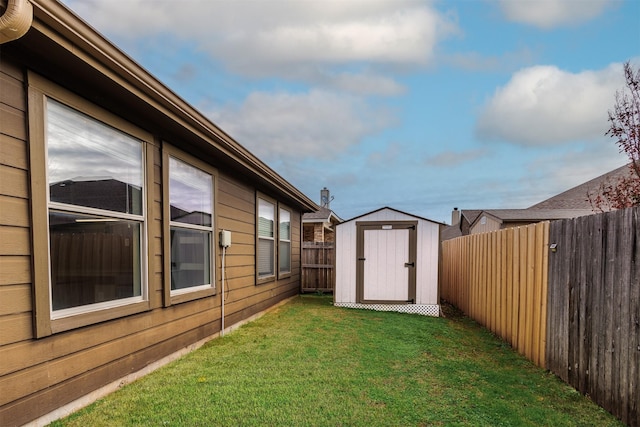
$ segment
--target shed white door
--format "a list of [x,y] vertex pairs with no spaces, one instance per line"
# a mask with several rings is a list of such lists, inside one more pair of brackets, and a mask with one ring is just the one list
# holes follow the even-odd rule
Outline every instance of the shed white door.
[[357,248],[358,258],[357,298],[359,303],[410,303],[415,301],[416,223],[394,222],[392,223],[369,223],[359,224]]

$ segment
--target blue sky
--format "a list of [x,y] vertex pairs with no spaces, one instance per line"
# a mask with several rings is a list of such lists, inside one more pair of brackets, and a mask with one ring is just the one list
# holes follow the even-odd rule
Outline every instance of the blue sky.
[[345,220],[386,205],[437,221],[449,223],[451,209],[524,208],[627,163],[612,139],[603,135],[608,128],[607,111],[613,108],[616,90],[624,89],[622,63],[628,60],[640,65],[640,0],[461,0],[439,1],[393,0],[181,0],[64,0],[65,4],[163,82],[317,203],[320,189],[328,186],[334,199],[330,207]]

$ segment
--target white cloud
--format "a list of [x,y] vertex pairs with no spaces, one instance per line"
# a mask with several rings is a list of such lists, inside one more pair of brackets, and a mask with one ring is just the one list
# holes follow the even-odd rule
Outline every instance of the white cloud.
[[526,47],[512,52],[507,52],[500,55],[491,56],[487,56],[477,52],[469,52],[455,53],[443,56],[443,60],[454,67],[473,72],[477,71],[502,72],[506,70],[515,70],[525,65],[532,64],[536,53]]
[[356,94],[367,95],[385,95],[389,96],[398,95],[405,93],[406,89],[394,80],[385,76],[368,73],[342,73],[335,76],[328,78],[328,86],[338,90],[345,91]]
[[572,73],[561,70],[554,66],[537,66],[523,69],[515,73],[506,85],[497,89],[493,96],[482,109],[476,127],[476,132],[482,139],[496,139],[527,146],[544,145],[552,145],[565,142],[602,138],[608,127],[607,111],[613,108],[616,90],[622,89],[624,82],[621,64],[613,64],[603,70]]
[[[397,94],[400,86],[392,79],[365,73],[359,77],[356,73],[345,74],[339,70],[342,66],[365,63],[380,67],[423,66],[431,61],[437,43],[443,38],[459,30],[453,17],[441,14],[431,7],[429,0],[360,0],[338,1],[274,0],[194,0],[178,2],[167,0],[66,0],[67,4],[100,30],[121,40],[150,36],[168,36],[191,43],[221,62],[231,71],[254,77],[279,76],[309,80],[318,76],[318,69],[332,70],[320,74],[326,79],[335,78],[336,82],[330,83],[328,87],[343,85],[347,89],[353,87],[356,93],[371,89],[374,94]],[[383,85],[372,84],[376,78]],[[349,83],[345,79],[360,80]]]
[[600,14],[609,6],[620,0],[498,0],[499,5],[507,19],[513,21],[530,25],[544,29],[548,29],[564,25],[569,25],[582,23],[594,18]]
[[432,156],[425,157],[424,164],[428,166],[444,168],[448,168],[464,164],[476,160],[480,159],[488,155],[489,151],[485,148],[477,149],[463,151],[455,151],[449,150],[441,152]]
[[295,94],[282,92],[276,93],[256,92],[249,95],[242,105],[224,107],[211,115],[212,119],[237,140],[259,157],[271,162],[289,158],[303,158],[314,157],[324,160],[333,158],[360,142],[363,137],[376,132],[393,123],[394,119],[388,112],[373,109],[357,97],[341,95],[327,91],[314,90],[305,93]]

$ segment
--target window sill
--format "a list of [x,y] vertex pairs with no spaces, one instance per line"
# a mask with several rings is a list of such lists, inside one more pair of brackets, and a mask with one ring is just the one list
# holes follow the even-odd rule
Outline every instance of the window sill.
[[191,292],[187,292],[176,294],[170,296],[170,301],[171,305],[178,304],[191,301],[216,295],[216,288],[212,287],[208,287],[210,288],[197,290]]
[[130,304],[124,306],[113,308],[99,310],[52,320],[50,322],[52,334],[66,331],[98,323],[123,317],[147,311],[151,309],[149,301],[141,301],[141,302]]

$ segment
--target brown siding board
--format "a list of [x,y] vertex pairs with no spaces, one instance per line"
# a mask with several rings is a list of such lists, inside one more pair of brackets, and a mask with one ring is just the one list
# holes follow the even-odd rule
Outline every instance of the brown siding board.
[[31,286],[28,284],[18,284],[14,285],[0,286],[0,316],[12,314],[17,314],[31,311]]
[[[218,196],[218,200],[221,204],[232,207],[247,213],[255,213],[255,207],[254,192],[243,190],[243,194],[238,195],[238,193],[230,193],[222,189],[222,184],[218,188],[219,191]],[[220,179],[220,182],[227,182],[227,180]]]
[[22,81],[6,74],[0,72],[0,104],[4,104],[20,111],[26,111],[26,105]]
[[27,172],[21,169],[0,165],[0,194],[10,196],[21,198],[28,198],[28,181]]
[[0,134],[0,164],[7,166],[11,166],[18,169],[27,170],[27,153],[26,142],[23,140],[14,138],[8,135]]
[[0,116],[3,120],[0,120],[0,134],[4,134],[19,139],[26,140],[25,115],[23,111],[14,108],[0,103]]
[[21,227],[0,226],[0,235],[3,239],[0,239],[0,255],[9,255],[13,256],[18,255],[30,255],[30,236],[29,229]]
[[31,282],[31,261],[29,256],[0,256],[0,286],[11,284],[23,284]]
[[4,196],[0,195],[0,225],[25,227],[29,226],[29,205],[27,200],[25,199]]
[[0,317],[0,346],[14,343],[32,338],[32,324],[31,320],[32,318],[31,313],[20,313]]
[[249,213],[238,209],[234,207],[230,207],[223,204],[219,202],[217,214],[221,217],[228,218],[240,223],[251,224],[251,225],[255,224],[255,213],[253,212]]
[[219,185],[219,191],[226,194],[233,195],[233,197],[243,200],[251,204],[255,204],[255,190],[251,187],[244,184],[233,178],[225,174],[221,175]]

